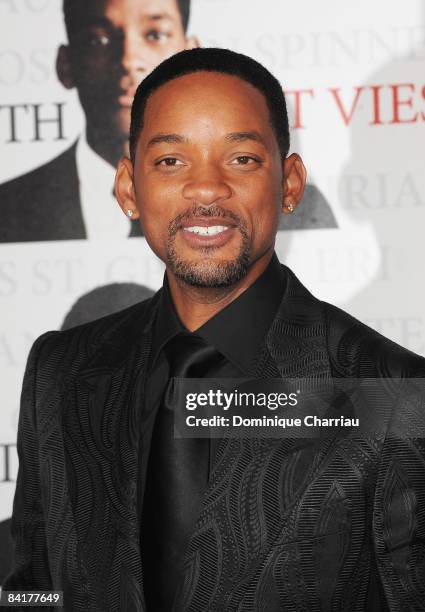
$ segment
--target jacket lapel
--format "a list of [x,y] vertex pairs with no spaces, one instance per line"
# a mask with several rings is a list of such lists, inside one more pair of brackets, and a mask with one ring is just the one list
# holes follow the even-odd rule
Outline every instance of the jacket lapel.
[[[175,610],[207,609],[213,602],[217,609],[237,608],[262,565],[266,562],[274,543],[282,534],[289,511],[297,502],[307,485],[319,470],[332,445],[332,440],[319,445],[317,440],[295,439],[246,439],[224,438],[213,441],[214,467],[197,522],[186,552],[184,578],[174,606]],[[321,302],[312,296],[289,269],[282,265],[286,281],[285,293],[275,318],[267,335],[261,355],[251,373],[255,378],[312,378],[328,380],[331,376],[326,340],[326,326]]]
[[[306,378],[328,380],[332,377],[326,338],[326,324],[324,316],[322,303],[313,296],[302,284],[291,270],[285,266],[281,264],[281,272],[286,281],[285,290],[280,306],[267,335],[258,359],[249,373],[252,378]],[[219,455],[229,443],[229,438],[212,438],[212,466],[216,461]]]
[[[44,179],[39,178],[35,189],[43,189],[44,194],[38,194],[38,204],[44,211],[43,215],[37,216],[39,223],[44,224],[48,223],[48,240],[81,239],[87,238],[81,203],[79,179],[76,158],[77,141],[70,148],[45,167],[47,171]],[[44,235],[47,230],[41,226],[40,230]],[[31,192],[31,201],[35,197]],[[47,207],[46,202],[52,203]]]

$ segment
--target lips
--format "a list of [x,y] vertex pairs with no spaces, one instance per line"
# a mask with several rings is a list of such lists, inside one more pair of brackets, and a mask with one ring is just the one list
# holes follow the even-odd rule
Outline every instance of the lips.
[[131,92],[123,92],[118,98],[118,102],[121,107],[125,107],[128,108],[132,106],[133,101],[135,92],[133,91]]
[[192,227],[202,227],[206,228],[210,227],[219,226],[228,228],[229,227],[235,227],[235,223],[226,218],[220,217],[203,216],[205,217],[194,217],[186,219],[181,222],[180,227],[184,229]]
[[206,236],[216,235],[228,229],[228,226],[222,225],[215,225],[213,226],[193,226],[182,228],[186,231],[192,232],[199,235]]
[[183,222],[180,227],[182,236],[187,244],[193,248],[206,247],[216,247],[221,246],[228,242],[235,233],[236,225],[221,218],[198,218],[194,219],[188,219]]

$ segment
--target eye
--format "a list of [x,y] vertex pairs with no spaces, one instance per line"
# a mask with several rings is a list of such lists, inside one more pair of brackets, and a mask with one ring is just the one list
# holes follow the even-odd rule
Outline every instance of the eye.
[[89,46],[96,48],[100,48],[105,47],[109,45],[111,41],[109,36],[106,34],[97,33],[93,33],[88,37],[88,42]]
[[157,30],[149,30],[146,34],[146,39],[150,41],[151,42],[158,42],[166,40],[169,36],[168,33]]
[[234,165],[240,165],[245,166],[254,164],[259,164],[261,163],[259,159],[251,156],[245,155],[241,155],[232,160],[231,164]]
[[167,157],[155,163],[156,166],[169,167],[175,167],[183,165],[181,161],[176,158],[172,157]]

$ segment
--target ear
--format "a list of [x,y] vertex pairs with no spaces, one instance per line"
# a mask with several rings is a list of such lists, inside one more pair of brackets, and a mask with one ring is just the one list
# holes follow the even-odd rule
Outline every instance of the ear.
[[139,213],[136,205],[133,181],[133,168],[131,160],[127,157],[122,157],[119,162],[116,173],[114,189],[117,200],[124,214],[129,217],[128,212],[129,211],[133,212],[130,217],[133,220],[139,218]]
[[202,47],[201,46],[200,41],[197,36],[189,36],[191,37],[186,37],[185,50]]
[[56,61],[56,69],[59,80],[65,88],[69,89],[73,88],[75,84],[70,56],[70,51],[69,46],[61,45],[58,50]]
[[284,160],[283,165],[283,193],[282,212],[289,214],[293,212],[303,196],[307,175],[306,169],[301,158],[298,154],[293,153]]

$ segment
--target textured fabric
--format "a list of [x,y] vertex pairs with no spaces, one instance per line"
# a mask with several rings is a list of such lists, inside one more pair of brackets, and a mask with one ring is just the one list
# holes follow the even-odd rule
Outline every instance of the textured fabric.
[[[174,610],[178,612],[231,612],[332,611],[357,612],[368,610],[371,588],[381,608],[393,611],[423,611],[425,598],[425,444],[423,439],[355,438],[296,440],[223,439],[216,450],[212,472],[185,555],[184,572]],[[102,319],[69,330],[45,334],[36,341],[29,358],[23,387],[18,439],[20,464],[12,519],[16,550],[14,570],[4,584],[4,589],[64,589],[66,611],[131,612],[145,610],[139,540],[137,482],[139,442],[143,456],[146,415],[139,410],[145,400],[146,367],[152,339],[152,327],[160,293],[151,299]],[[260,356],[252,368],[253,376],[276,377],[425,377],[425,360],[390,341],[337,308],[314,299],[288,268],[281,266],[287,287]],[[413,417],[408,411],[397,416],[408,423]]]

